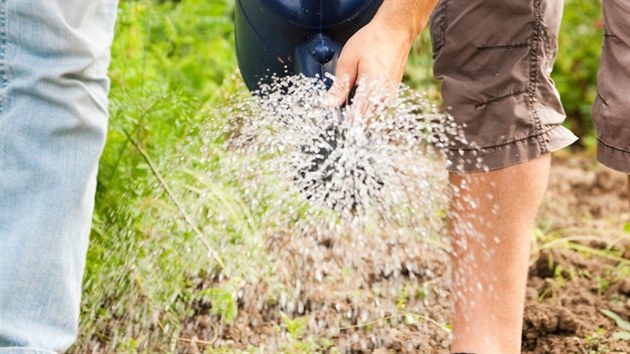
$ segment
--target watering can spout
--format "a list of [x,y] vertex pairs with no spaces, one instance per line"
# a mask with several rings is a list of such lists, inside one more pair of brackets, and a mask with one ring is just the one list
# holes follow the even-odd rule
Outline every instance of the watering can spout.
[[294,58],[295,60],[295,71],[309,77],[317,77],[324,81],[329,88],[332,82],[328,74],[334,74],[339,51],[342,50],[340,46],[336,44],[323,34],[316,34],[309,42],[296,46]]
[[301,74],[311,77],[318,77],[330,86],[333,80],[325,74],[334,74],[337,60],[343,46],[350,37],[371,20],[384,0],[237,0],[235,11],[235,37],[237,57],[241,73],[248,88],[252,91],[257,91],[262,83],[271,83],[273,75],[280,77]]

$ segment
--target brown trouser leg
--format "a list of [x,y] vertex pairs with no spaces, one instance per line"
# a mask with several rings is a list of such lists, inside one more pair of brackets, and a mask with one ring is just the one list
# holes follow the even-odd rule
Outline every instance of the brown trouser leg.
[[624,0],[605,0],[603,4],[605,24],[605,38],[598,76],[598,95],[593,108],[593,116],[597,134],[598,146],[598,161],[609,167],[625,173],[630,174],[630,1]]

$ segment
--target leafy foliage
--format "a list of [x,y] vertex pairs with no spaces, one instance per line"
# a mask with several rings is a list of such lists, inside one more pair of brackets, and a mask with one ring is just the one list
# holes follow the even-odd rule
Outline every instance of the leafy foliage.
[[212,288],[203,290],[198,294],[201,296],[207,297],[208,299],[213,305],[210,312],[216,315],[223,316],[223,320],[228,323],[232,323],[236,317],[238,310],[238,306],[231,292],[221,288]]
[[[188,315],[196,301],[205,296],[212,303],[211,312],[230,322],[235,316],[237,308],[229,286],[199,294],[199,283],[220,267],[208,250],[229,239],[232,250],[249,248],[238,235],[245,230],[224,230],[217,220],[207,220],[182,206],[195,205],[200,196],[189,189],[199,183],[193,173],[173,168],[184,154],[190,154],[202,144],[217,149],[213,159],[201,162],[201,155],[190,161],[211,172],[220,167],[222,140],[200,142],[203,131],[218,122],[208,107],[242,90],[233,75],[235,71],[231,19],[233,1],[196,2],[192,1],[159,3],[148,0],[121,2],[115,39],[112,51],[110,107],[110,125],[107,144],[101,160],[95,212],[84,285],[80,338],[73,348],[74,352],[85,352],[97,342],[109,352],[170,352],[181,325],[181,318]],[[240,192],[229,178],[211,180],[199,189],[217,191],[210,208],[239,208]],[[232,269],[245,263],[231,262]],[[254,224],[247,232],[256,232]],[[206,210],[207,216],[217,211]]]

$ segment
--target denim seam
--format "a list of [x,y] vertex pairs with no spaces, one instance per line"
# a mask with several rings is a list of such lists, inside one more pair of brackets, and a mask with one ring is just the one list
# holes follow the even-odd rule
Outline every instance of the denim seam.
[[[7,54],[8,46],[8,29],[7,0],[1,0],[0,17],[1,26],[0,31],[0,88],[4,89],[7,85],[9,76],[8,69],[8,52]],[[0,120],[2,117],[7,110],[8,99],[6,93],[0,94]]]
[[[542,5],[541,0],[533,0],[534,14],[532,35],[529,40],[530,46],[529,75],[528,92],[526,100],[528,109],[534,121],[535,131],[543,131],[542,120],[535,107],[536,100],[536,93],[538,82],[538,67],[540,63],[541,47],[544,35],[543,22]],[[548,152],[548,145],[543,133],[537,136],[537,142],[542,153]]]
[[478,151],[494,149],[499,148],[529,140],[535,139],[540,140],[541,138],[545,139],[549,132],[561,126],[561,124],[552,124],[554,125],[549,125],[538,133],[519,138],[514,139],[506,142],[494,145],[482,146],[477,146],[473,148],[454,148],[448,150],[465,151]]
[[44,350],[30,347],[4,347],[0,348],[0,354],[5,354],[3,353],[12,354],[22,354],[20,353],[29,354],[56,354],[56,352],[48,350]]

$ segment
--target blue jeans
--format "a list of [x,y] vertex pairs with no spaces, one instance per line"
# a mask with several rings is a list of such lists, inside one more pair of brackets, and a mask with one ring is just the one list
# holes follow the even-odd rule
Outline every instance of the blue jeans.
[[60,0],[0,0],[0,353],[43,353],[64,352],[75,340],[77,335],[82,278],[93,209],[98,161],[104,145],[107,125],[107,98],[109,83],[107,76],[117,5],[115,0],[84,1]]

